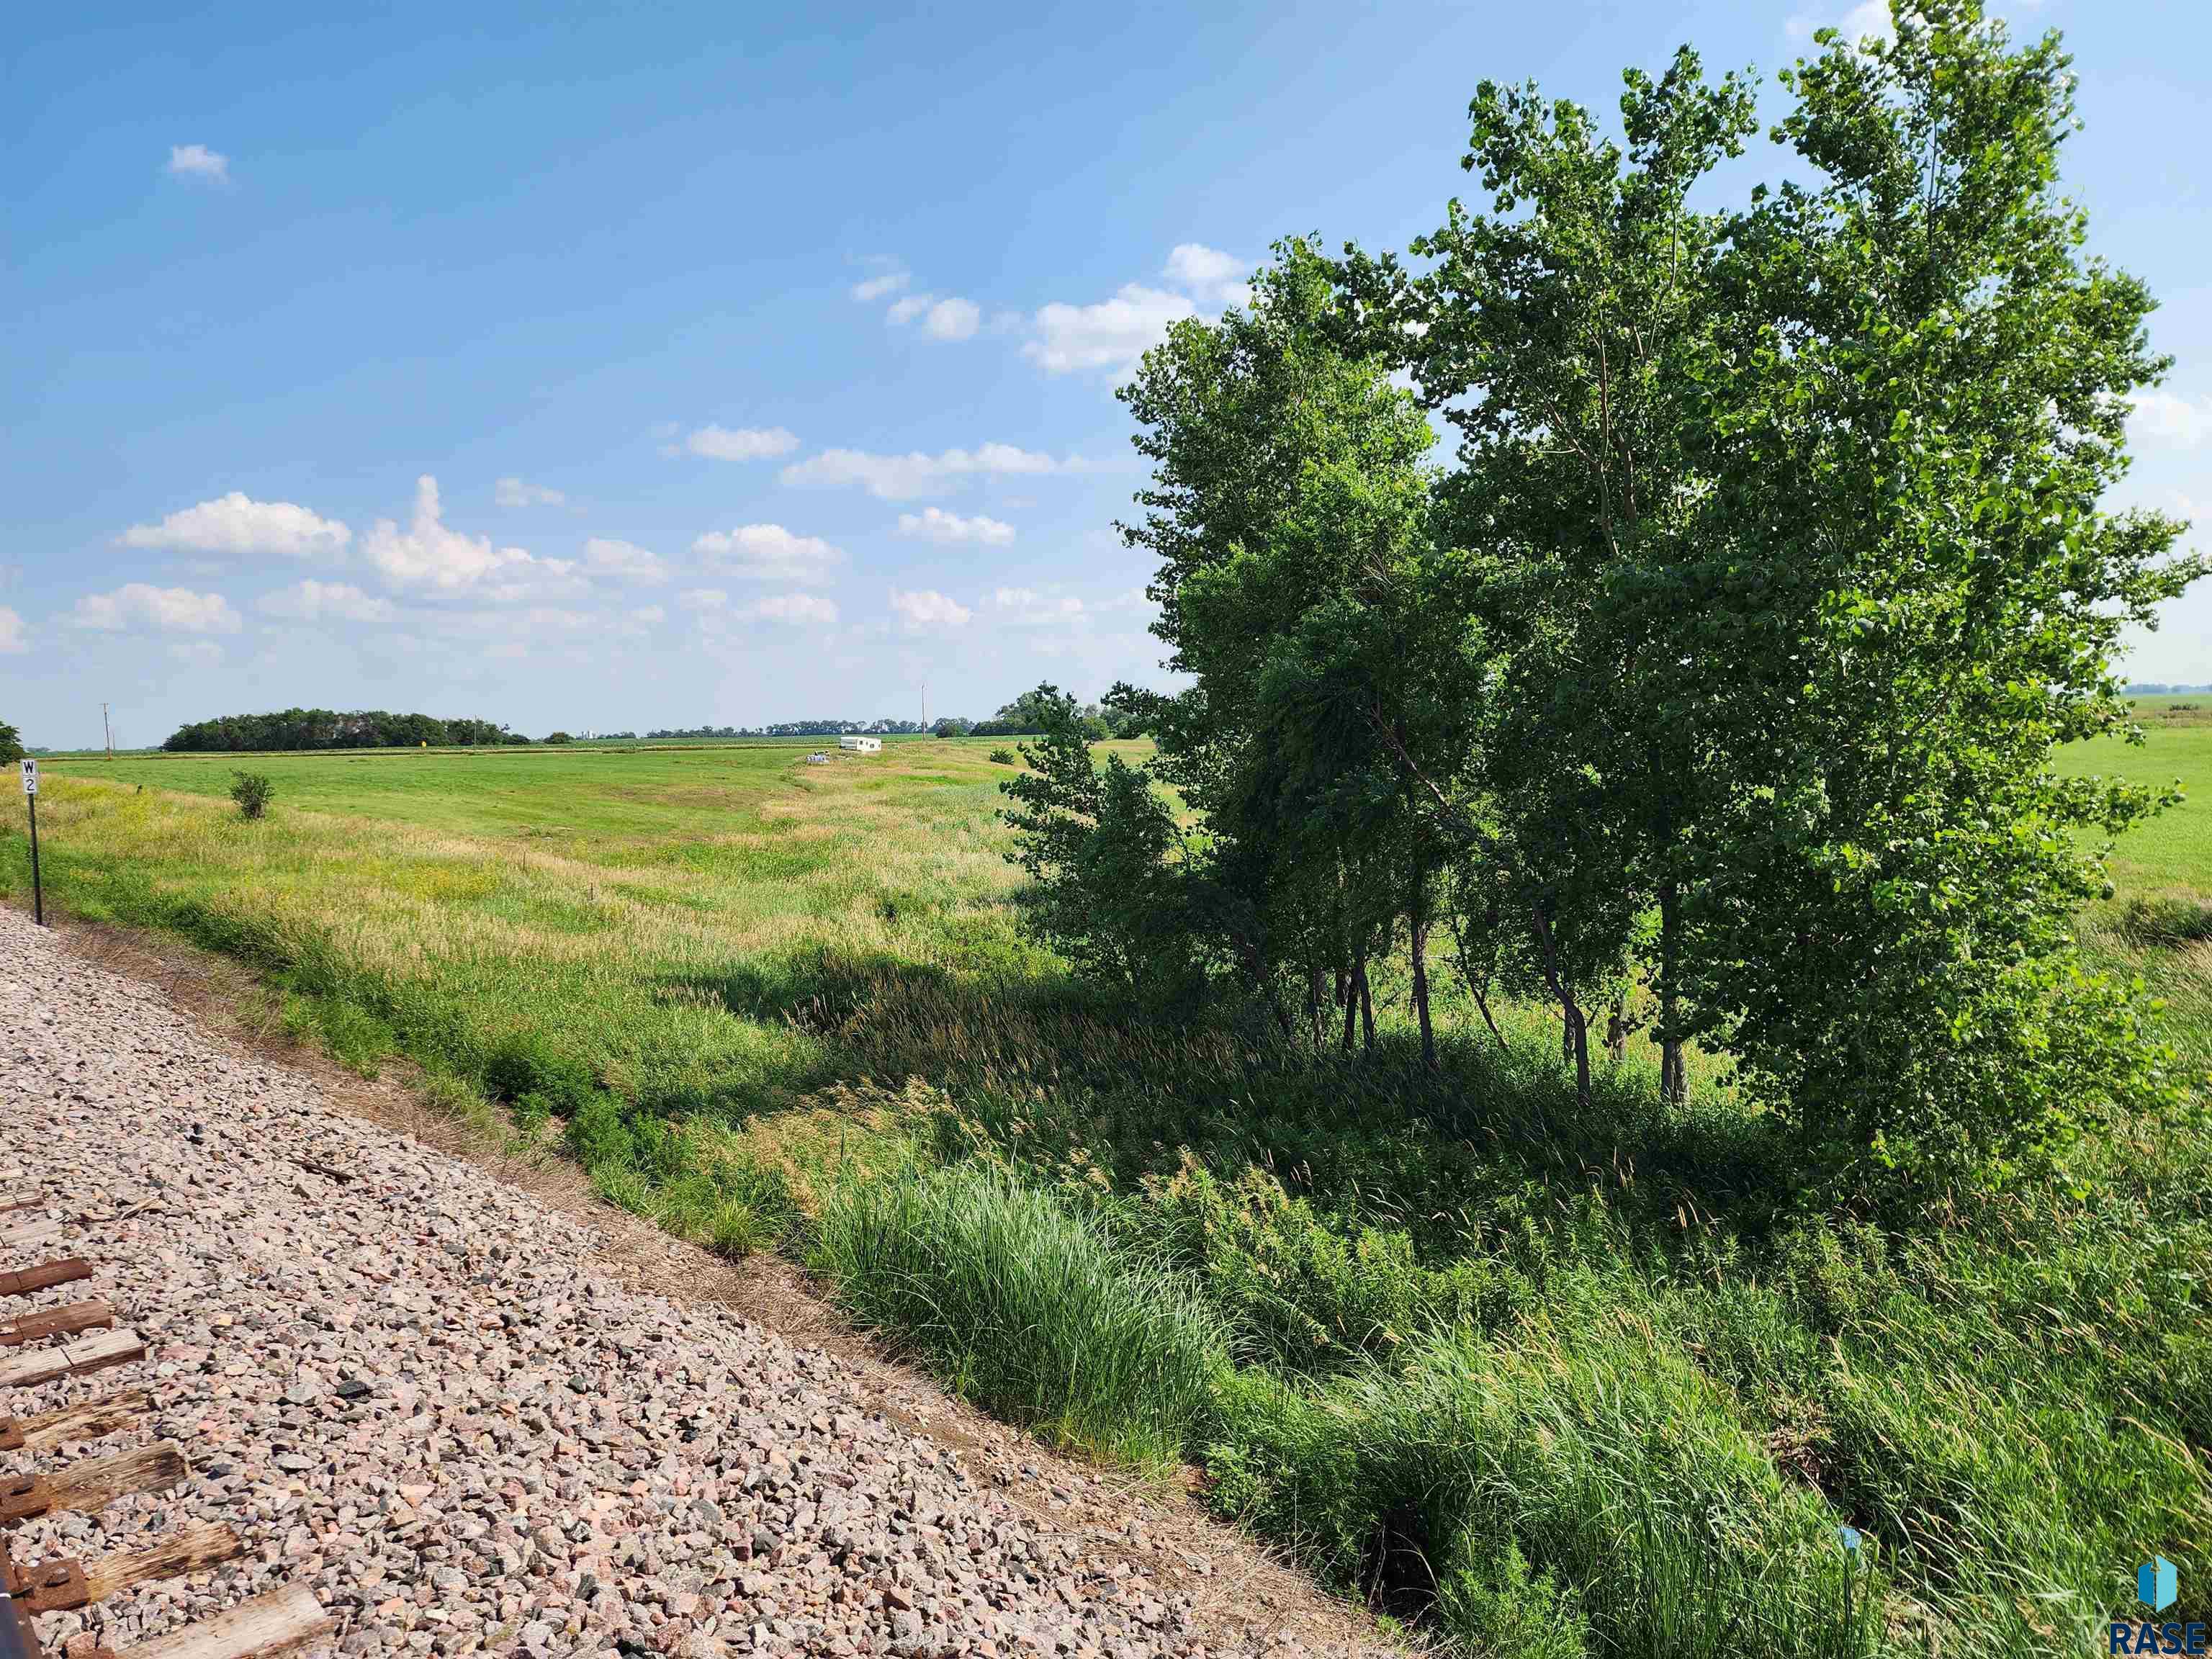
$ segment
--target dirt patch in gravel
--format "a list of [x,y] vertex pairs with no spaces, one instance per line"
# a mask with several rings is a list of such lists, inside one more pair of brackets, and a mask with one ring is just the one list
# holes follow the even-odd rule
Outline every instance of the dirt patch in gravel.
[[[96,1516],[46,1516],[14,1540],[20,1557],[52,1542],[82,1556],[137,1546],[187,1522],[230,1521],[255,1547],[243,1562],[44,1621],[52,1643],[84,1628],[119,1647],[282,1583],[308,1583],[342,1621],[337,1646],[347,1654],[508,1652],[1160,1653],[1396,1650],[1359,1610],[1334,1600],[1176,1494],[1061,1457],[962,1404],[853,1330],[779,1257],[728,1263],[595,1200],[575,1167],[425,1106],[398,1066],[368,1081],[287,1042],[272,996],[240,968],[175,942],[86,926],[45,934],[0,908],[0,1082],[22,1168],[102,1273],[96,1282],[150,1345],[135,1370],[50,1385],[7,1404],[21,1413],[144,1382],[161,1409],[132,1432],[65,1456],[179,1439],[197,1467],[179,1491],[127,1498]],[[33,1298],[46,1305],[87,1295],[77,1285]]]

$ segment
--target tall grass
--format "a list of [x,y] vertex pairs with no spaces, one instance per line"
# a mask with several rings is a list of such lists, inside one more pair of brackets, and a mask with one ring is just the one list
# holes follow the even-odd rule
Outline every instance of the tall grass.
[[1227,1362],[1215,1321],[1170,1273],[1114,1249],[1096,1228],[990,1164],[969,1164],[926,1174],[912,1170],[868,1183],[847,1182],[831,1190],[819,1223],[812,1259],[854,1313],[922,1352],[957,1388],[989,1409],[1061,1440],[1121,1459],[1158,1466],[1178,1459]]
[[1304,1543],[1325,1569],[1433,1607],[1443,1626],[1477,1652],[1624,1653],[1702,1657],[1759,1651],[1855,1657],[1872,1651],[1880,1636],[1883,1584],[1867,1553],[1845,1549],[1834,1512],[1815,1494],[1784,1480],[1711,1380],[1646,1326],[1595,1297],[1570,1312],[1535,1314],[1493,1338],[1463,1330],[1425,1339],[1395,1364],[1364,1366],[1347,1379],[1310,1395],[1255,1375],[1229,1395],[1212,1458],[1224,1503]]

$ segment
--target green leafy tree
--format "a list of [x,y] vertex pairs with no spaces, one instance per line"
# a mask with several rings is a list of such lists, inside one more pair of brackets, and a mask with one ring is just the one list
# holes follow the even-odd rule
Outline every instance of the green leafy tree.
[[2058,188],[2059,152],[2075,122],[2070,64],[2053,34],[2019,50],[1972,0],[1917,0],[1898,7],[1896,38],[1859,48],[1834,38],[1784,78],[1796,101],[1777,131],[1805,175],[1761,196],[1735,224],[1725,272],[1725,344],[1698,372],[1712,407],[1708,495],[1724,514],[1731,578],[1699,635],[1733,641],[1731,696],[1705,732],[1720,757],[1696,854],[1705,866],[1693,979],[1758,1092],[1814,1132],[1931,1178],[2062,1143],[2081,1115],[2156,1085],[2157,1049],[2143,1042],[2128,996],[2081,970],[2072,944],[2072,913],[2101,883],[2095,836],[2118,834],[2166,799],[2159,792],[2057,775],[2055,745],[2130,728],[2113,660],[2119,638],[2202,573],[2197,560],[2169,557],[2179,525],[2102,504],[2125,466],[2124,425],[2131,398],[2166,367],[2147,346],[2145,288],[2086,252],[2086,216]]
[[1109,706],[1142,722],[1158,743],[1157,769],[1202,818],[1226,957],[1272,1000],[1303,994],[1313,1039],[1321,1041],[1324,1002],[1341,1006],[1347,1047],[1355,1023],[1373,1041],[1368,964],[1403,933],[1413,952],[1415,1006],[1432,1054],[1425,958],[1435,858],[1407,814],[1407,779],[1390,746],[1451,726],[1449,707],[1409,696],[1411,665],[1436,660],[1409,641],[1428,621],[1416,599],[1429,537],[1427,455],[1434,436],[1411,396],[1389,381],[1389,362],[1341,349],[1328,331],[1334,296],[1328,266],[1302,240],[1291,240],[1257,277],[1252,303],[1213,322],[1180,322],[1120,392],[1140,425],[1134,442],[1155,469],[1141,520],[1123,533],[1158,561],[1149,592],[1162,609],[1155,630],[1194,685],[1170,698],[1118,688]]
[[999,786],[1011,804],[1003,815],[1017,836],[1008,859],[1023,867],[1036,884],[1025,917],[1032,931],[1069,958],[1084,975],[1147,999],[1165,1002],[1189,994],[1200,979],[1205,925],[1192,911],[1193,875],[1174,816],[1139,770],[1110,755],[1103,770],[1094,763],[1089,732],[1075,700],[1047,684],[1029,695],[1029,706],[1044,730],[1036,742],[1020,746],[1026,769]]
[[1439,489],[1439,513],[1462,558],[1457,603],[1482,624],[1500,677],[1482,796],[1494,822],[1480,841],[1461,840],[1485,868],[1461,872],[1484,963],[1521,963],[1561,1012],[1564,1042],[1588,1096],[1589,1006],[1617,1000],[1639,914],[1658,910],[1656,981],[1665,1091],[1682,1091],[1682,891],[1702,784],[1699,730],[1717,641],[1689,641],[1726,547],[1711,532],[1699,467],[1708,403],[1696,373],[1711,356],[1713,275],[1727,222],[1690,208],[1691,191],[1753,129],[1753,96],[1741,76],[1708,83],[1695,53],[1683,48],[1660,79],[1631,70],[1619,107],[1626,145],[1604,138],[1587,109],[1485,82],[1470,106],[1471,140],[1463,164],[1492,196],[1487,214],[1450,203],[1446,224],[1412,245],[1428,267],[1418,275],[1352,251],[1339,270],[1356,337],[1402,355],[1424,396],[1460,433],[1459,468]]
[[0,764],[14,764],[23,757],[26,752],[17,726],[0,720]]

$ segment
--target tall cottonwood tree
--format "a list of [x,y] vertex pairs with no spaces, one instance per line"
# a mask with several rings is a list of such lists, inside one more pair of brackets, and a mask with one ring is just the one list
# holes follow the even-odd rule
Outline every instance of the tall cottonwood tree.
[[1700,822],[1699,997],[1732,1014],[1729,1039],[1753,1084],[1782,1111],[1901,1166],[1942,1170],[1989,1145],[2021,1147],[2063,1136],[2075,1114],[2149,1082],[2154,1052],[2140,1040],[2126,997],[2081,974],[2071,945],[2072,913],[2100,881],[2093,836],[2119,831],[2160,802],[2158,793],[2058,776],[2053,747],[2129,726],[2113,665],[2120,636],[2200,574],[2197,562],[2167,557],[2180,526],[2157,515],[2109,511],[2104,496],[2122,474],[2130,399],[2166,368],[2147,345],[2145,289],[2086,252],[2086,216],[2058,189],[2058,157],[2075,121],[2070,65],[2054,33],[2019,50],[1972,0],[1917,0],[1898,8],[1896,38],[1857,46],[1836,38],[1783,78],[1796,100],[1774,132],[1812,177],[1766,191],[1733,224],[1717,309],[1727,346],[1702,367],[1712,413],[1706,467],[1734,576],[1719,617],[1735,648],[1729,702],[1712,724],[1717,789]]
[[1318,1037],[1323,988],[1332,978],[1348,1042],[1356,1016],[1373,1042],[1368,967],[1404,930],[1414,978],[1410,999],[1434,1061],[1425,959],[1437,860],[1377,732],[1426,751],[1454,737],[1424,676],[1437,656],[1414,636],[1449,615],[1416,603],[1430,534],[1431,430],[1411,396],[1388,380],[1389,363],[1340,349],[1326,333],[1334,294],[1328,267],[1304,242],[1291,240],[1257,278],[1251,303],[1214,321],[1177,324],[1121,392],[1140,426],[1135,444],[1155,467],[1143,520],[1124,533],[1160,561],[1149,592],[1162,609],[1156,629],[1194,685],[1174,699],[1121,691],[1124,706],[1140,706],[1160,748],[1156,768],[1205,818],[1217,884],[1239,895],[1253,930],[1244,959],[1275,994],[1286,981],[1306,997],[1308,1020]]
[[1717,641],[1686,639],[1726,566],[1725,533],[1716,533],[1700,463],[1708,416],[1701,368],[1714,350],[1713,271],[1725,244],[1726,219],[1691,207],[1691,192],[1754,129],[1752,94],[1741,76],[1707,82],[1696,54],[1685,47],[1659,80],[1631,70],[1619,107],[1626,144],[1607,140],[1583,106],[1485,82],[1470,106],[1471,145],[1462,162],[1492,196],[1488,213],[1451,202],[1443,227],[1412,244],[1423,271],[1351,251],[1339,270],[1357,338],[1400,349],[1424,396],[1460,433],[1459,468],[1439,491],[1448,540],[1488,560],[1468,598],[1506,659],[1506,690],[1487,792],[1513,835],[1525,923],[1583,1076],[1589,1048],[1583,996],[1619,968],[1637,912],[1656,905],[1658,946],[1654,970],[1664,1091],[1682,1092],[1684,888],[1695,878],[1688,854],[1704,788],[1702,736]]

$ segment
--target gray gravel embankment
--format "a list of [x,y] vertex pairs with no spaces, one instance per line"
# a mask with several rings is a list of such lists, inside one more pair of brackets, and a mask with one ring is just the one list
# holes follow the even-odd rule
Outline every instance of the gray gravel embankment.
[[592,1233],[481,1170],[335,1110],[308,1076],[214,1042],[149,987],[95,969],[0,908],[0,1170],[39,1189],[100,1277],[33,1299],[44,1305],[105,1294],[150,1346],[137,1367],[15,1394],[4,1407],[21,1414],[137,1385],[154,1391],[155,1416],[131,1433],[41,1461],[45,1466],[167,1437],[183,1443],[195,1472],[176,1492],[126,1498],[96,1516],[44,1516],[10,1537],[19,1559],[58,1547],[87,1557],[145,1543],[189,1522],[230,1522],[253,1546],[242,1562],[43,1621],[50,1646],[83,1629],[120,1648],[284,1583],[307,1583],[343,1622],[336,1646],[347,1654],[506,1652],[1112,1654],[1304,1650],[1298,1626],[1261,1634],[1206,1614],[1103,1526],[1063,1527],[969,1471],[957,1453],[893,1421],[865,1364],[785,1340],[719,1307],[632,1292],[592,1257]]

